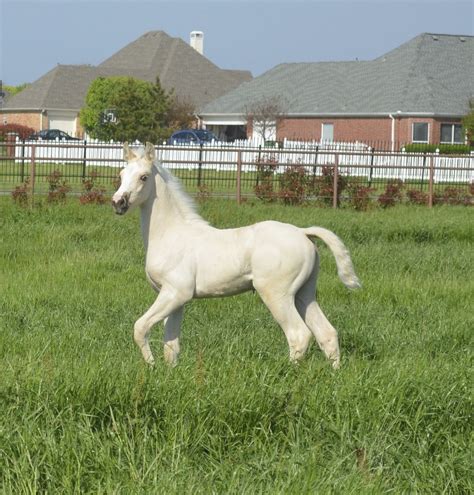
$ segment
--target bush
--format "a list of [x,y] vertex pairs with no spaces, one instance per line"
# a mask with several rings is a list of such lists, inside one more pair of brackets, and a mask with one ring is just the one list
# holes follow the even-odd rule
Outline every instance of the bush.
[[66,200],[66,194],[72,189],[65,180],[62,180],[62,174],[59,170],[55,170],[47,177],[47,181],[49,185],[49,188],[47,200],[48,203],[64,203]]
[[207,184],[202,184],[198,187],[198,191],[196,197],[196,198],[199,203],[203,203],[209,200],[211,196],[211,190]]
[[284,204],[297,205],[302,203],[305,199],[306,188],[308,180],[304,166],[297,164],[290,164],[279,178],[280,186],[280,190],[278,196],[283,202]]
[[[334,189],[334,167],[329,165],[322,167],[322,175],[314,179],[313,186],[315,195],[320,198],[323,203],[330,207],[333,203]],[[340,197],[342,193],[346,188],[348,184],[348,179],[339,173],[337,181],[337,205],[340,205]]]
[[26,179],[23,183],[15,188],[11,193],[14,203],[19,206],[24,207],[28,206],[29,179]]
[[474,147],[470,147],[469,145],[453,144],[432,144],[415,143],[411,144],[408,144],[404,146],[405,151],[411,153],[435,153],[438,149],[440,154],[468,154],[472,151],[474,151]]
[[349,201],[351,205],[355,210],[360,211],[366,211],[368,208],[371,201],[370,194],[374,189],[370,187],[361,184],[357,182],[353,182],[348,184],[347,189],[349,196]]
[[273,184],[273,179],[274,173],[279,164],[275,156],[267,155],[263,155],[257,159],[256,163],[257,171],[257,183],[255,187],[255,193],[258,198],[264,201],[270,202],[274,200],[276,195],[275,194]]
[[97,186],[95,183],[95,181],[99,176],[98,172],[93,171],[89,173],[89,177],[83,180],[83,188],[84,190],[79,199],[81,204],[104,204],[107,202],[107,198],[105,196],[105,188]]
[[391,180],[387,183],[385,191],[378,199],[379,204],[384,208],[391,207],[398,203],[402,202],[403,196],[403,190],[404,186],[403,181],[398,179],[396,180]]
[[36,131],[34,129],[27,126],[22,125],[18,124],[8,124],[0,126],[0,140],[5,140],[8,133],[14,133],[18,135],[22,140],[26,139]]
[[428,203],[428,194],[424,192],[419,190],[412,189],[407,191],[406,195],[409,202],[413,204],[422,205],[427,205]]
[[471,204],[471,201],[467,194],[466,190],[462,188],[459,188],[451,186],[445,188],[442,195],[442,202],[446,204],[455,205],[467,205]]

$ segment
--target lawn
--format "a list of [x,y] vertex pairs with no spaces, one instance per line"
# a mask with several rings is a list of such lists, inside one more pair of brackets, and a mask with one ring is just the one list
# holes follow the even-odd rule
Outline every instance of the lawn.
[[[361,291],[348,292],[337,278],[334,260],[326,247],[321,246],[322,268],[318,297],[322,308],[340,333],[342,368],[334,372],[315,344],[300,365],[290,365],[285,337],[255,293],[228,298],[192,302],[186,307],[179,367],[169,370],[160,358],[154,370],[147,369],[132,339],[133,323],[155,299],[143,272],[144,256],[136,211],[118,218],[108,206],[80,206],[74,197],[64,206],[40,206],[33,210],[14,207],[9,196],[0,198],[0,377],[0,494],[40,493],[295,494],[316,493],[473,493],[470,448],[472,440],[472,295],[474,291],[474,225],[471,208],[451,206],[432,208],[403,206],[366,212],[262,204],[250,201],[239,207],[233,201],[210,200],[199,206],[203,215],[218,227],[238,226],[269,218],[304,225],[320,225],[335,231],[346,242],[364,287]],[[160,357],[162,328],[155,328],[152,345]]]

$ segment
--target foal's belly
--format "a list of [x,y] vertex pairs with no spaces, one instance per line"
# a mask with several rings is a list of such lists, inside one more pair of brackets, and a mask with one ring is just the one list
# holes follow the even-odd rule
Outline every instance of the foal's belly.
[[221,297],[238,294],[252,289],[253,287],[252,281],[250,277],[241,276],[241,277],[223,280],[218,277],[214,278],[209,278],[196,284],[195,293],[195,298]]
[[196,248],[196,268],[195,297],[199,298],[206,297],[218,297],[236,294],[247,291],[253,288],[252,280],[253,280],[250,262],[249,249],[252,243],[252,232],[248,229],[230,229],[221,231],[214,231],[203,248]]

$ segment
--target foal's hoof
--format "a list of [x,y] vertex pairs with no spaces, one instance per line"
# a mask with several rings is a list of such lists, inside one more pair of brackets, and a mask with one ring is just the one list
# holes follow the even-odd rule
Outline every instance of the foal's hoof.
[[332,365],[333,369],[338,370],[336,369],[340,369],[340,363],[339,359],[334,361],[333,360]]

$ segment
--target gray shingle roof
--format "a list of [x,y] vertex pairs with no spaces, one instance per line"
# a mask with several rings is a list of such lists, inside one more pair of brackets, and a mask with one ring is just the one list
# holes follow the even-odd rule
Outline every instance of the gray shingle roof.
[[474,94],[474,36],[435,35],[424,33],[373,61],[300,63],[281,64],[202,108],[201,116],[216,114],[241,114],[249,104],[272,96],[281,96],[289,115],[365,115],[398,112],[462,115],[468,111],[468,101]]
[[224,70],[219,68],[179,38],[173,38],[161,31],[147,33],[125,47],[96,67],[87,65],[59,65],[43,76],[24,90],[6,101],[3,108],[8,110],[21,109],[79,109],[83,106],[88,89],[92,81],[100,76],[126,75],[153,82],[159,75],[162,86],[168,90],[174,88],[175,94],[193,102],[199,107],[236,88],[239,84],[252,78],[251,73],[247,71]]
[[86,93],[91,82],[99,75],[95,67],[84,65],[80,66],[72,65],[59,65],[19,93],[13,96],[6,101],[3,107],[5,109],[33,110],[42,109],[80,109],[83,105]]
[[162,31],[153,31],[144,35],[128,45],[98,66],[104,68],[138,76],[153,82],[158,74],[161,84],[168,89],[174,88],[177,94],[188,98],[198,105],[203,105],[224,94],[234,89],[243,82],[252,79],[251,73],[247,71],[222,70],[179,38],[172,38]]

